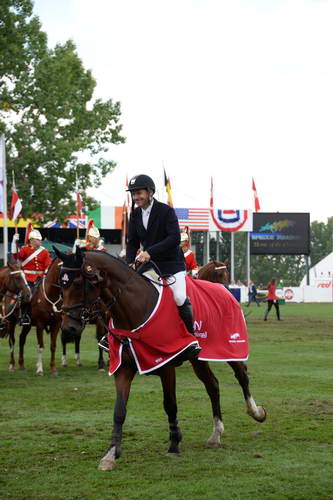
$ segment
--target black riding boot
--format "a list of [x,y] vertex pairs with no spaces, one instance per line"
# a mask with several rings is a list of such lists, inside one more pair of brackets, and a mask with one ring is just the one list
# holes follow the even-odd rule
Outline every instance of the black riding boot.
[[194,335],[193,317],[192,306],[188,298],[187,298],[182,306],[178,306],[178,308],[180,316],[184,323],[186,327],[188,332]]
[[109,353],[109,346],[108,339],[108,335],[104,335],[98,342],[98,346],[104,350],[105,352]]
[[31,304],[29,303],[25,304],[22,304],[21,307],[21,311],[20,326],[26,326],[31,325]]

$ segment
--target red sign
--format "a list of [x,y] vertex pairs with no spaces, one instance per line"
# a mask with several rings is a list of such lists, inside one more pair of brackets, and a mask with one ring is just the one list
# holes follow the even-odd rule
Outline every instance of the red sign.
[[286,289],[284,293],[285,299],[288,300],[292,300],[294,296],[294,293],[292,289]]

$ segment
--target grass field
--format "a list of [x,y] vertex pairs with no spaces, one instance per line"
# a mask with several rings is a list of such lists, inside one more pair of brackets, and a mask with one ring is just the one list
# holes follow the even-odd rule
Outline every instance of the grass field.
[[[59,374],[56,378],[48,372],[42,377],[35,375],[36,342],[33,330],[28,336],[25,371],[7,372],[9,355],[7,340],[2,339],[0,345],[0,498],[17,500],[60,499],[144,499],[288,499],[292,500],[333,499],[333,394],[332,374],[333,306],[329,304],[288,304],[280,307],[284,321],[278,322],[273,309],[267,322],[263,321],[265,306],[246,308],[250,339],[250,356],[248,364],[253,396],[258,404],[264,405],[268,413],[267,421],[260,425],[246,415],[242,394],[229,366],[223,363],[213,363],[212,367],[220,382],[225,429],[222,448],[216,450],[206,449],[205,443],[211,432],[212,424],[210,405],[205,391],[187,363],[177,369],[179,419],[183,433],[182,458],[166,457],[168,441],[168,423],[162,408],[160,383],[157,377],[137,376],[133,384],[124,431],[123,454],[112,472],[97,471],[97,465],[110,440],[114,399],[113,379],[96,370],[97,355],[93,331],[88,329],[83,336],[81,357],[84,367],[78,368],[71,359],[67,369],[60,368],[60,349],[57,355]],[[45,366],[49,363],[49,339],[46,339]],[[69,346],[69,359],[73,351]]]

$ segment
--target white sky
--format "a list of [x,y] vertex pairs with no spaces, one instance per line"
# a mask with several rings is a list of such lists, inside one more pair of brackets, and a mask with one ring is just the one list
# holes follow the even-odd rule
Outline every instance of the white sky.
[[158,187],[160,200],[165,201],[166,197],[163,185],[163,162],[171,181],[174,205],[178,207],[209,207],[211,174],[214,179],[214,203],[219,208],[254,208],[251,177],[254,176],[262,211],[280,211],[311,212],[311,220],[326,220],[333,212],[333,2],[322,0],[34,0],[34,11],[39,17],[52,45],[73,38],[86,69],[91,69],[97,82],[95,97],[121,101],[123,133],[128,139],[125,145],[111,146],[111,157],[118,162],[118,167],[105,180],[102,187],[90,192],[105,205],[123,205],[125,178],[141,173],[152,175]]

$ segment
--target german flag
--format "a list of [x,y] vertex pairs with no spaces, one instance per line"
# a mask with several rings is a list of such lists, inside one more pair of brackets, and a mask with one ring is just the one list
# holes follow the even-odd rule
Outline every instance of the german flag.
[[164,167],[164,178],[165,186],[167,193],[167,204],[172,207],[173,207],[173,204],[171,192],[171,187],[169,178],[168,178]]

